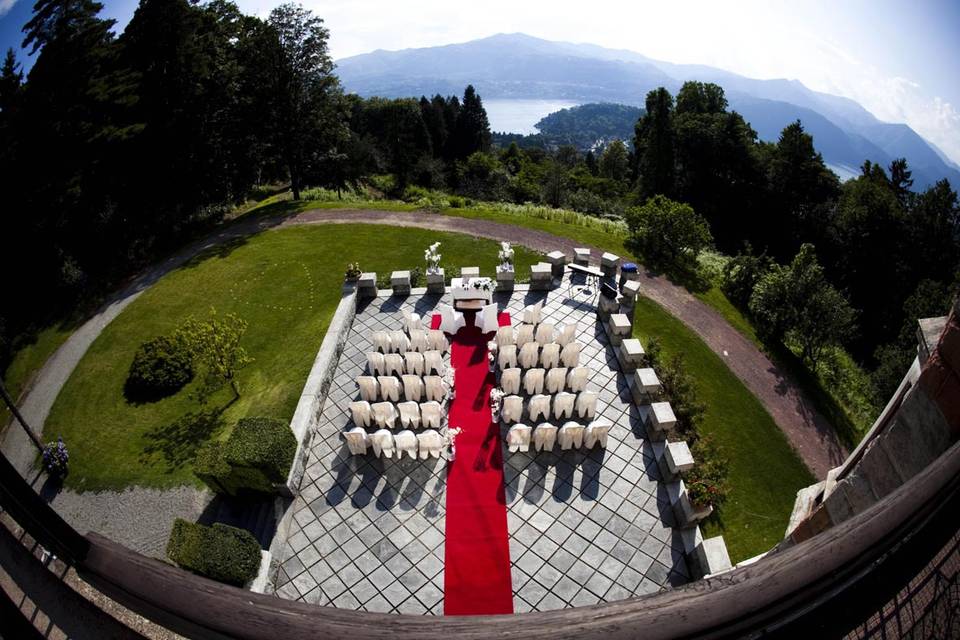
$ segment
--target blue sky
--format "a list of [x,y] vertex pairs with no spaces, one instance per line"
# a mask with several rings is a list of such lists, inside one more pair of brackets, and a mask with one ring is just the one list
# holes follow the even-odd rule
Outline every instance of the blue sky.
[[[913,2],[886,0],[812,0],[804,2],[781,0],[744,0],[720,3],[706,0],[666,2],[595,0],[587,5],[578,0],[527,1],[487,0],[482,3],[456,3],[422,0],[302,0],[303,4],[325,19],[331,31],[331,51],[338,58],[378,49],[396,49],[461,42],[502,32],[522,32],[539,37],[634,50],[648,56],[673,62],[709,64],[752,77],[797,79],[813,89],[853,98],[885,122],[905,122],[937,145],[956,162],[960,161],[960,3],[956,0],[920,0]],[[0,46],[18,46],[22,38],[20,27],[30,18],[31,0],[0,0]],[[135,0],[106,0],[104,13],[124,25],[137,6]],[[239,0],[238,4],[247,12],[266,15],[277,0]]]

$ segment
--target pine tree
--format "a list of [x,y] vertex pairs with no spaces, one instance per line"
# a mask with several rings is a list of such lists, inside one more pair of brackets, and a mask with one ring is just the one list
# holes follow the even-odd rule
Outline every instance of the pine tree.
[[485,152],[490,149],[491,141],[491,135],[488,118],[481,99],[472,85],[468,85],[465,90],[461,110],[456,124],[457,159],[464,159],[476,151]]
[[669,196],[674,192],[674,134],[672,122],[673,98],[665,88],[661,87],[648,93],[646,99],[646,112],[636,125],[634,146],[636,150],[638,177],[640,181],[642,195],[646,197],[661,194]]

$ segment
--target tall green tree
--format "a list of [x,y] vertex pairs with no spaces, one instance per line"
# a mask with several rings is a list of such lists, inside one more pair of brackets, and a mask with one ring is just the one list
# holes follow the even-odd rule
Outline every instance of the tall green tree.
[[700,252],[709,247],[713,241],[707,221],[700,216],[687,204],[674,201],[662,195],[657,195],[647,200],[645,205],[627,210],[626,220],[630,233],[627,243],[630,248],[642,254],[644,258],[656,263],[688,269],[693,267]]
[[628,176],[629,168],[628,152],[625,144],[620,139],[615,139],[605,148],[600,158],[598,169],[599,169],[599,176],[619,182],[623,180]]
[[489,151],[491,143],[491,135],[488,118],[480,97],[472,85],[468,85],[465,90],[460,110],[456,118],[455,133],[457,152],[457,158],[464,159],[477,151],[484,152]]
[[649,197],[659,194],[670,196],[674,194],[674,134],[672,118],[673,110],[673,98],[665,88],[661,87],[648,93],[646,97],[646,110],[635,126],[634,146],[637,162],[637,172],[642,196]]

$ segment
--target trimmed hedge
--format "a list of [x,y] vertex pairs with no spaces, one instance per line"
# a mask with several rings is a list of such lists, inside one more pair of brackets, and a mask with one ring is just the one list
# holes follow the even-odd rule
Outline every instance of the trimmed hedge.
[[218,523],[208,526],[176,518],[166,549],[167,556],[182,568],[218,581],[242,587],[257,575],[261,561],[261,550],[259,544],[252,534],[245,530]]
[[189,349],[175,336],[159,336],[140,345],[135,354],[129,370],[126,386],[127,395],[137,399],[158,399],[175,393],[185,386],[193,377],[192,355]]
[[199,451],[194,466],[196,475],[215,491],[232,495],[247,492],[272,493],[275,485],[286,481],[298,444],[287,423],[274,419],[259,417],[250,417],[239,420],[226,442],[211,443]]

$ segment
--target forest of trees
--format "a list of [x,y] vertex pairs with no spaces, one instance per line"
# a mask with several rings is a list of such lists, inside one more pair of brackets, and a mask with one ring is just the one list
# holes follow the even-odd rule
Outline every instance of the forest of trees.
[[[750,282],[751,287],[767,277],[769,293],[796,273],[786,267],[770,276],[772,265],[797,265],[822,275],[854,309],[841,339],[859,361],[875,371],[876,387],[886,394],[914,355],[913,324],[918,316],[943,314],[956,288],[960,263],[960,216],[956,193],[945,180],[921,193],[911,191],[910,169],[904,159],[884,168],[865,162],[860,176],[843,184],[825,165],[800,121],[785,128],[777,143],[762,142],[741,115],[730,111],[721,86],[688,81],[674,97],[663,88],[649,92],[643,111],[620,110],[611,121],[605,111],[587,134],[604,140],[602,148],[584,153],[560,139],[518,145],[512,137],[492,136],[480,95],[469,85],[463,95],[400,99],[362,98],[342,91],[327,47],[328,33],[320,19],[298,5],[280,5],[266,19],[245,15],[229,0],[142,0],[130,23],[117,35],[95,0],[38,0],[23,43],[38,55],[27,77],[11,49],[0,70],[0,168],[7,184],[2,265],[11,289],[0,315],[0,365],[4,364],[18,337],[111,289],[124,278],[216,222],[260,185],[289,183],[294,199],[309,185],[340,189],[361,184],[374,175],[391,174],[390,195],[401,196],[410,190],[435,189],[478,200],[540,203],[609,218],[661,220],[649,202],[705,220],[716,248],[748,265],[769,267]],[[633,140],[605,140],[625,115],[637,120]],[[558,116],[547,124],[573,137],[569,120]],[[749,313],[751,291],[730,297]]]

